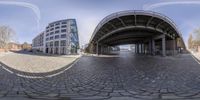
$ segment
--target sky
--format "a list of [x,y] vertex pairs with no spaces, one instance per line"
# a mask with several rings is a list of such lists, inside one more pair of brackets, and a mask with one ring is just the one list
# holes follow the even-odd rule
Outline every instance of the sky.
[[46,26],[50,23],[57,20],[72,18],[76,19],[78,27],[79,40],[81,45],[87,44],[88,43],[95,28],[100,21],[105,17],[112,13],[120,11],[129,10],[148,10],[158,12],[163,14],[167,16],[173,20],[180,32],[181,32],[186,43],[190,33],[191,33],[196,29],[200,27],[200,15],[199,11],[200,7],[200,1],[198,0],[139,0],[0,0],[0,25],[6,25],[12,28],[16,33],[16,40],[20,43],[27,42],[32,44],[32,39],[41,32],[44,31]]

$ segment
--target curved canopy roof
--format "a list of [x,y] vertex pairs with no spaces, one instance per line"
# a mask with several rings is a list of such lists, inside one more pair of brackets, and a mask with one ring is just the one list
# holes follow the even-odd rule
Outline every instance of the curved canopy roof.
[[131,11],[124,11],[118,12],[111,14],[106,17],[98,24],[93,33],[90,42],[94,43],[98,43],[97,42],[109,45],[129,44],[130,44],[142,41],[156,35],[165,34],[168,40],[169,39],[174,39],[180,37],[183,43],[182,37],[173,21],[167,17],[159,13],[148,11],[142,11],[144,10],[139,11],[133,10],[129,10]]

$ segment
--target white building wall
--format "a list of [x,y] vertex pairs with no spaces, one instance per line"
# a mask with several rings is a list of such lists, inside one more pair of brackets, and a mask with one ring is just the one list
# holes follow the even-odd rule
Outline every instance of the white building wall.
[[[51,23],[47,26],[43,37],[44,37],[42,43],[43,41],[43,46],[40,46],[36,45],[41,43],[38,43],[40,35],[39,35],[34,39],[33,40],[33,44],[37,46],[33,47],[33,48],[38,49],[38,48],[42,48],[42,51],[45,53],[50,53],[52,48],[52,52],[53,54],[57,52],[58,50],[58,54],[62,54],[64,51],[64,54],[71,54],[71,42],[70,21],[68,20],[61,20],[59,21],[58,21]],[[65,46],[61,46],[61,41],[64,40],[66,41],[66,45]],[[53,42],[53,47],[46,46],[47,43],[51,44],[49,43]],[[57,46],[55,46],[55,41],[59,41],[59,45]],[[55,35],[56,36],[59,35],[59,38],[57,39],[55,39]],[[64,35],[65,33],[66,37],[62,38],[61,35]],[[61,32],[62,30],[66,30],[66,32]],[[54,33],[57,31],[59,31],[58,33]],[[50,40],[51,37],[52,37],[54,38]],[[63,22],[67,24],[61,24],[63,23]],[[56,30],[56,27],[60,27],[58,28]],[[51,36],[51,32],[53,32],[53,33]],[[63,27],[61,26],[65,26],[66,25],[66,27]],[[59,22],[59,26],[58,24]],[[48,51],[47,49],[48,47]]]

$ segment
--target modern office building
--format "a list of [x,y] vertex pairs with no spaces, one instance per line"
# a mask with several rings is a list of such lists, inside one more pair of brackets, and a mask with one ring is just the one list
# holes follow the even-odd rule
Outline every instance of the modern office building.
[[[77,27],[76,20],[74,19],[64,19],[66,20],[61,20],[50,23],[46,28],[46,30],[40,34],[35,38],[33,40],[33,49],[39,50],[45,53],[54,54],[77,54],[77,52],[79,48],[79,41]],[[42,41],[39,40],[42,39]]]
[[38,51],[43,52],[44,50],[44,38],[45,32],[42,32],[39,34],[33,39],[32,44],[32,48],[34,51]]

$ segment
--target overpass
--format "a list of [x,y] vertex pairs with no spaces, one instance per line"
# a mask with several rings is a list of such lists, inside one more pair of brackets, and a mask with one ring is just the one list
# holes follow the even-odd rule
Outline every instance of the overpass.
[[181,34],[176,27],[175,23],[169,18],[166,16],[159,13],[149,11],[137,10],[129,10],[127,11],[123,11],[114,13],[109,15],[102,20],[100,22],[95,29],[90,40],[90,42],[88,48],[89,52],[92,53],[101,54],[108,53],[113,50],[111,49],[114,47],[119,45],[128,44],[135,44],[135,52],[143,54],[160,55],[166,56],[167,55],[172,55],[176,54],[182,49],[180,48],[185,49],[185,45]]

